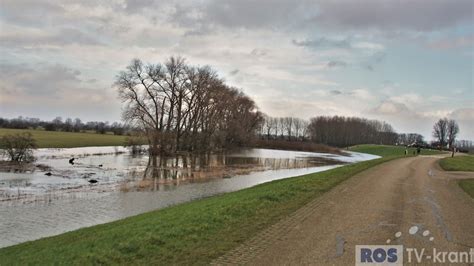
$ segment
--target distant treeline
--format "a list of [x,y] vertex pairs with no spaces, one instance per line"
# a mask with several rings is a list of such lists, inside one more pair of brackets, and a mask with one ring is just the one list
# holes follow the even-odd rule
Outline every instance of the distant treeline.
[[276,140],[303,141],[329,145],[339,147],[344,147],[359,144],[373,143],[376,144],[397,144],[399,136],[388,123],[375,120],[370,120],[362,118],[337,116],[320,116],[312,118],[308,121],[299,118],[289,117],[271,117],[265,116],[260,131],[261,139]]
[[364,144],[368,143],[375,144],[396,144],[398,139],[398,135],[390,124],[382,121],[353,117],[335,116],[320,116],[309,119],[310,121],[308,129],[309,135],[312,141],[338,147],[345,147],[358,144]]
[[403,145],[423,144],[427,144],[426,143],[423,136],[421,134],[413,133],[406,133],[408,134],[403,133],[402,134],[398,134],[398,144]]
[[262,139],[273,140],[289,140],[308,141],[308,128],[309,122],[303,119],[292,117],[271,117],[264,114],[262,123],[260,125],[259,135],[260,135]]
[[130,131],[132,128],[121,123],[115,122],[111,124],[108,122],[92,121],[83,123],[79,118],[74,119],[68,118],[63,121],[62,117],[57,117],[51,121],[46,121],[36,118],[20,117],[11,119],[4,118],[0,118],[0,128],[25,129],[37,129],[49,131],[79,132],[92,131],[100,134],[104,134],[110,132],[116,135],[123,135]]

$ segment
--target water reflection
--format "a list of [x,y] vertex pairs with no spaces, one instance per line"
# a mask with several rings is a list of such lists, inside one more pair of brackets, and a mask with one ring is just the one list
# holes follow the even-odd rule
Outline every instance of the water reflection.
[[279,157],[275,158],[248,157],[252,153],[247,153],[247,157],[239,153],[217,154],[210,153],[197,155],[184,154],[171,157],[149,157],[147,165],[144,171],[132,171],[128,174],[128,178],[123,181],[120,186],[120,191],[131,191],[158,190],[161,184],[173,184],[178,185],[182,183],[197,182],[203,182],[217,178],[230,178],[234,176],[250,174],[251,172],[284,169],[305,168],[341,164],[346,163],[332,158],[325,157],[305,156],[286,158]]
[[[158,190],[159,186],[166,184],[177,185],[188,183],[206,182],[210,180],[229,178],[261,171],[318,167],[319,166],[342,164],[355,161],[365,160],[365,158],[358,158],[358,154],[354,153],[350,156],[262,149],[243,149],[219,153],[211,153],[195,155],[187,154],[182,154],[172,157],[149,157],[145,155],[134,156],[128,153],[125,148],[109,147],[91,147],[87,148],[59,149],[40,149],[35,154],[38,159],[35,165],[26,166],[24,171],[0,172],[0,201],[13,200],[38,201],[46,199],[50,200],[60,196],[77,197],[76,193],[89,192],[100,192],[121,191],[121,192]],[[69,163],[70,157],[76,158],[74,166]],[[96,180],[97,184],[89,184],[90,180]],[[52,173],[51,177],[44,175],[48,172]]]

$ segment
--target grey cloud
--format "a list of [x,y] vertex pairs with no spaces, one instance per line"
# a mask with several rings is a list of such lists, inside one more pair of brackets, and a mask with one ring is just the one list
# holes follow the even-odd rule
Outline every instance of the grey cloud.
[[189,27],[200,27],[205,25],[218,26],[229,28],[260,28],[264,27],[275,28],[285,27],[294,22],[296,17],[302,18],[305,12],[312,7],[306,4],[310,1],[301,1],[297,3],[287,0],[264,1],[243,0],[239,1],[227,0],[210,0],[202,2],[198,5],[180,2],[174,6],[174,11],[170,19],[177,24]]
[[205,35],[211,33],[211,29],[208,27],[201,27],[197,29],[187,30],[184,34],[185,37],[200,36]]
[[332,60],[327,63],[327,67],[329,68],[342,67],[346,67],[347,65],[347,63],[343,61],[336,60]]
[[135,13],[140,12],[144,9],[146,8],[148,9],[153,7],[155,8],[161,3],[160,1],[152,0],[125,0],[123,5],[122,6],[125,12],[130,13]]
[[463,36],[455,38],[452,37],[439,39],[439,40],[428,43],[427,46],[430,48],[439,50],[450,49],[461,49],[465,47],[469,47],[467,48],[473,47],[474,43],[474,35],[469,35],[471,36]]
[[362,0],[358,1],[300,1],[296,2],[291,0],[261,1],[244,0],[240,1],[224,0],[211,0],[198,3],[188,2],[175,4],[174,11],[170,19],[177,24],[194,28],[198,28],[205,25],[218,26],[229,28],[289,28],[316,27],[329,30],[374,29],[396,31],[400,30],[423,31],[431,31],[454,26],[472,19],[473,2],[469,0],[459,0],[455,1],[437,0],[427,1],[423,0],[401,1]]
[[32,25],[36,26],[45,25],[51,22],[56,16],[61,16],[65,9],[60,5],[60,2],[50,1],[22,0],[23,1],[11,0],[2,0],[0,6],[0,17],[5,21],[16,24],[21,25]]
[[462,109],[457,109],[451,112],[448,116],[449,118],[454,119],[459,123],[460,133],[459,139],[473,139],[474,137],[474,108],[460,108]]
[[337,39],[330,39],[323,37],[320,38],[311,40],[304,40],[300,41],[296,40],[292,40],[292,43],[297,46],[316,48],[334,48],[332,47],[339,48],[349,49],[352,47],[351,42],[347,39],[348,38],[339,40]]
[[332,90],[331,89],[330,94],[334,95],[338,95],[343,94],[343,92],[339,90]]
[[363,67],[364,68],[369,71],[374,71],[374,66],[370,64],[367,64],[363,65]]
[[82,75],[80,71],[59,64],[53,65],[38,64],[33,66],[24,64],[4,64],[0,64],[0,79],[4,81],[2,85],[19,90],[30,95],[55,96],[56,93],[62,90],[76,88],[82,81],[79,76]]
[[364,29],[373,28],[383,30],[401,30],[430,31],[453,26],[472,19],[472,12],[474,3],[470,0],[459,0],[455,1],[437,0],[427,1],[423,0],[399,1],[362,0],[360,1],[321,1],[319,4],[319,13],[313,20],[316,24],[326,28],[343,29]]
[[455,110],[449,114],[449,117],[454,119],[463,120],[474,122],[474,108],[463,108]]
[[11,47],[51,45],[64,45],[75,44],[94,45],[98,45],[102,43],[93,35],[79,30],[74,28],[61,28],[55,32],[45,31],[32,33],[28,32],[20,32],[13,34],[4,34],[0,33],[0,45],[5,47],[9,46]]
[[362,63],[362,67],[367,70],[370,71],[374,71],[377,65],[378,65],[384,61],[386,57],[386,53],[384,52],[377,52],[373,54],[366,60],[366,61]]
[[239,73],[239,69],[236,69],[231,71],[230,70],[229,75],[233,76]]
[[253,56],[259,57],[267,55],[268,51],[265,49],[260,49],[256,48],[254,49],[249,53]]
[[372,108],[372,113],[376,114],[389,115],[414,114],[413,113],[410,109],[409,111],[408,107],[405,104],[399,103],[390,100],[387,100],[383,101],[377,106],[373,109]]

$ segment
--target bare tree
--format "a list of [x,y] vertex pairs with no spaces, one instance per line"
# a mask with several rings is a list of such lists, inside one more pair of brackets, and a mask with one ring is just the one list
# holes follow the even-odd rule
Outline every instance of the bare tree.
[[434,136],[437,140],[440,146],[440,148],[446,147],[447,142],[448,126],[448,119],[446,118],[442,118],[444,119],[440,119],[434,124],[433,129],[433,138]]
[[290,140],[292,139],[293,127],[293,119],[294,121],[293,117],[285,117],[284,116],[283,121],[284,128],[289,141]]
[[64,124],[64,131],[69,132],[73,131],[73,120],[71,118],[67,118]]
[[452,157],[454,157],[455,148],[454,146],[457,135],[459,132],[459,127],[456,121],[452,119],[449,119],[447,125],[447,140],[449,147],[452,151]]

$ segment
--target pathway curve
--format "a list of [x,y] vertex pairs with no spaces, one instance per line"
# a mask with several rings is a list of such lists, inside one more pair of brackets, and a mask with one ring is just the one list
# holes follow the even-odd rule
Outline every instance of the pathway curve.
[[[212,264],[281,265],[355,265],[355,245],[369,245],[386,244],[388,240],[393,244],[401,244],[405,247],[432,249],[451,251],[467,251],[474,246],[474,201],[456,183],[458,178],[474,178],[474,173],[443,172],[437,164],[438,156],[419,156],[394,160],[374,167],[358,174],[269,228],[217,260]],[[410,228],[419,230],[414,234],[409,234]],[[402,232],[400,237],[394,236],[398,232]],[[423,233],[428,230],[429,234],[424,237]]]

